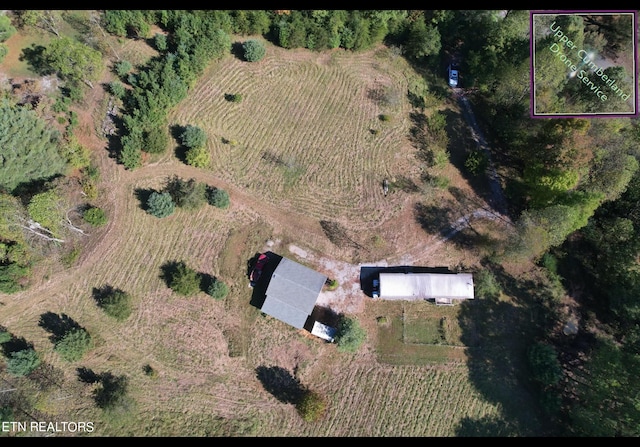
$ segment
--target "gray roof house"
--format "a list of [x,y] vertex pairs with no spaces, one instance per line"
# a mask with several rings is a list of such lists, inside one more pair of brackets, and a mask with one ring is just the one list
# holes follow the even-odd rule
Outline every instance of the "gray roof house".
[[278,264],[271,277],[266,292],[266,298],[260,310],[265,313],[299,329],[303,329],[308,318],[312,313],[318,297],[327,279],[325,275],[289,259],[283,257]]

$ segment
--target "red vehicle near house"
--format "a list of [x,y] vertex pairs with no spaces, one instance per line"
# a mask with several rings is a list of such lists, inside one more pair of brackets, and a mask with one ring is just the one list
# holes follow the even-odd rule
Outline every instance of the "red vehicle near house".
[[250,274],[250,286],[254,288],[261,275],[264,267],[268,261],[268,257],[264,254],[260,254],[257,261]]

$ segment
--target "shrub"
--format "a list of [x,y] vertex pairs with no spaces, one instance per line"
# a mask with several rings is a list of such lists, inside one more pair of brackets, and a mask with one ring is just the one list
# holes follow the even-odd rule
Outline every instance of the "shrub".
[[307,422],[313,422],[322,418],[326,412],[327,406],[327,400],[321,395],[314,391],[307,390],[297,404],[296,407],[302,418]]
[[169,286],[174,292],[184,296],[190,296],[200,291],[201,278],[199,273],[193,269],[187,266],[184,262],[180,262],[177,266],[170,279]]
[[540,384],[544,388],[553,386],[559,383],[562,377],[562,368],[558,358],[557,353],[554,347],[545,343],[537,342],[529,347],[527,354],[530,366],[532,370],[532,378]]
[[29,374],[39,366],[41,362],[41,360],[36,352],[33,348],[28,348],[16,352],[12,352],[7,360],[7,371],[14,376],[25,376]]
[[384,122],[387,122],[391,120],[391,116],[386,114],[381,114],[380,116],[379,114],[379,119]]
[[145,374],[146,375],[153,378],[157,377],[157,371],[148,364],[145,364],[143,367],[143,371]]
[[216,299],[222,299],[226,297],[228,293],[228,288],[226,284],[220,280],[216,279],[207,289],[207,294]]
[[152,215],[156,217],[161,218],[166,217],[172,214],[175,210],[175,205],[172,196],[167,192],[161,192],[153,191],[147,201],[147,212]]
[[366,333],[356,320],[348,317],[344,317],[340,320],[336,337],[336,344],[340,352],[356,352],[362,344],[366,337]]
[[5,44],[1,43],[0,44],[0,62],[2,62],[8,53],[9,51],[8,47]]
[[470,152],[467,157],[464,164],[466,170],[470,173],[475,176],[483,174],[486,170],[488,166],[488,157],[484,151],[476,149]]
[[244,41],[243,45],[244,57],[246,61],[251,62],[256,62],[260,60],[264,57],[266,53],[266,49],[263,43],[254,39]]
[[230,203],[230,199],[228,194],[225,190],[213,187],[210,187],[207,194],[207,199],[209,204],[218,208],[225,209],[229,207]]
[[210,166],[211,160],[211,155],[209,150],[203,146],[190,148],[187,152],[185,156],[187,164],[194,167],[201,168],[206,168]]
[[71,362],[79,360],[83,357],[85,353],[93,347],[93,341],[89,333],[85,329],[79,328],[75,328],[68,331],[55,345],[54,350],[65,360]]
[[98,207],[92,206],[84,211],[83,216],[84,220],[93,226],[104,226],[107,222],[107,217],[105,211]]
[[476,273],[474,282],[477,297],[496,300],[500,297],[502,289],[500,285],[491,271],[483,269]]
[[242,98],[242,96],[243,95],[235,93],[237,94],[225,94],[225,99],[230,102],[237,103],[241,102]]

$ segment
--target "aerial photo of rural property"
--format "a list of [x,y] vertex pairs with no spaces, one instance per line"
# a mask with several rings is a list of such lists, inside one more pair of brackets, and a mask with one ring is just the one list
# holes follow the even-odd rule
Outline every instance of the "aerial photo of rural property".
[[637,111],[637,11],[422,10],[0,10],[0,438],[73,437],[640,437],[640,123]]

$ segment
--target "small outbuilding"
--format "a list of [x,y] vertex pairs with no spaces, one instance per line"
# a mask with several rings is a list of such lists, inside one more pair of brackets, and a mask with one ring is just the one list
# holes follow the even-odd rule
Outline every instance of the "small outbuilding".
[[436,304],[453,304],[454,300],[461,300],[474,299],[474,292],[473,277],[471,273],[379,273],[379,291],[381,299],[392,300],[434,300]]
[[326,276],[310,268],[289,259],[282,257],[271,277],[266,292],[266,296],[261,311],[298,329],[303,329],[307,320],[313,311],[319,295],[327,279]]

